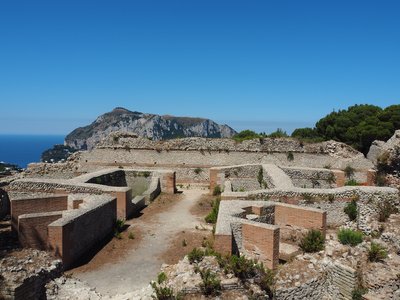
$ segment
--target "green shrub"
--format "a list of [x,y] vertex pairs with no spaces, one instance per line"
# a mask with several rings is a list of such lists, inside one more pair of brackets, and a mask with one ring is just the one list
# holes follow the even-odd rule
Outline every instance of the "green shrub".
[[228,266],[235,275],[237,277],[241,279],[244,279],[252,277],[256,274],[254,269],[255,263],[251,260],[248,259],[243,256],[240,256],[232,255],[228,263]]
[[240,142],[247,140],[256,139],[261,137],[260,135],[255,132],[251,130],[243,130],[232,137],[235,141]]
[[351,179],[345,182],[345,186],[358,186],[359,184],[355,179]]
[[382,202],[378,202],[377,206],[378,212],[378,221],[381,222],[386,222],[390,215],[398,212],[398,208],[389,201],[387,200],[386,200]]
[[260,167],[257,175],[257,180],[260,186],[261,188],[264,181],[263,172],[263,167]]
[[158,274],[157,281],[158,284],[161,284],[167,280],[167,275],[163,272],[162,272]]
[[363,241],[363,236],[362,232],[351,230],[353,229],[340,229],[338,233],[338,238],[340,242],[344,245],[346,245],[355,246]]
[[201,168],[195,168],[194,171],[195,174],[198,175],[203,171]]
[[162,287],[153,282],[151,285],[155,293],[156,294],[151,297],[157,300],[168,300],[179,299],[179,297],[175,295],[174,291],[169,287]]
[[197,248],[193,248],[193,249],[188,255],[188,259],[190,263],[199,262],[201,262],[203,259],[205,255],[205,252],[202,250]]
[[205,221],[210,224],[216,224],[218,215],[220,202],[220,198],[216,198],[212,203],[212,209],[210,213],[205,217]]
[[368,251],[368,260],[372,262],[376,262],[381,261],[387,257],[387,252],[386,248],[381,245],[377,243],[372,242],[369,250]]
[[344,170],[345,175],[348,179],[352,179],[353,175],[354,177],[355,171],[353,167],[352,169],[352,167],[348,165]]
[[348,216],[351,222],[357,219],[357,215],[358,213],[357,208],[357,204],[356,200],[353,200],[347,204],[344,209],[344,211]]
[[120,232],[123,231],[125,224],[125,220],[119,219],[117,219],[115,226],[116,230]]
[[363,295],[367,292],[367,289],[360,288],[356,288],[356,289],[352,291],[352,300],[361,300],[363,299]]
[[302,193],[302,198],[305,200],[306,204],[313,204],[315,202],[313,196],[311,194],[307,193]]
[[330,184],[334,184],[336,182],[336,178],[334,174],[335,173],[329,173],[328,177],[327,178],[327,183]]
[[221,283],[216,274],[208,269],[204,269],[206,270],[199,270],[202,280],[202,284],[201,282],[200,287],[205,296],[211,296],[209,295],[215,296],[219,294],[221,290]]
[[217,186],[215,186],[213,191],[213,195],[216,196],[220,195],[222,192],[221,188],[218,184]]
[[386,186],[387,184],[387,182],[385,174],[379,173],[378,173],[375,179],[375,182],[377,186]]
[[321,231],[316,230],[312,229],[305,235],[301,241],[299,246],[304,252],[308,252],[312,253],[313,252],[317,252],[323,250],[324,248],[325,239]]
[[269,269],[265,269],[263,265],[264,264],[258,264],[255,266],[256,272],[256,277],[258,277],[257,281],[256,282],[262,290],[267,292],[269,299],[272,299],[272,290],[275,280],[274,275],[275,275],[273,271]]
[[294,156],[292,152],[288,152],[287,156],[287,160],[289,161],[293,161],[294,160]]

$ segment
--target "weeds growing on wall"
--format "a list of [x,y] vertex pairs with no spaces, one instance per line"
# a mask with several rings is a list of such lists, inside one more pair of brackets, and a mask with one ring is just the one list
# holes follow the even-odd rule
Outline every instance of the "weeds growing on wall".
[[200,168],[195,168],[194,171],[195,174],[198,175],[204,170]]
[[221,195],[222,191],[220,185],[216,185],[214,188],[213,193],[214,196],[218,196]]
[[292,152],[288,152],[287,156],[287,160],[289,161],[293,161],[294,160],[294,156]]
[[358,186],[359,184],[355,179],[351,179],[345,182],[345,186]]
[[263,173],[263,169],[264,168],[260,167],[257,175],[257,180],[260,186],[261,188],[262,186],[262,184],[264,180]]
[[344,208],[344,212],[347,214],[351,222],[357,219],[358,210],[357,207],[357,201],[353,199],[352,201],[347,204]]
[[363,296],[365,294],[369,291],[368,290],[364,288],[357,288],[352,291],[352,300],[362,300],[364,299]]
[[344,170],[345,175],[348,179],[352,179],[355,173],[354,167],[353,169],[352,167],[348,165]]
[[378,202],[377,206],[378,214],[378,221],[381,222],[386,222],[390,215],[398,212],[398,208],[389,201],[387,200],[386,200],[382,202]]

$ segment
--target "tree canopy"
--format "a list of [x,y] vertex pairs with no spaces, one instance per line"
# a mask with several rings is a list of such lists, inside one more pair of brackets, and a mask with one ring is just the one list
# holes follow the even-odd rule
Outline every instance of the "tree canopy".
[[321,139],[326,140],[336,140],[347,144],[366,154],[371,144],[375,140],[383,140],[385,141],[391,137],[396,129],[400,129],[400,105],[393,105],[383,109],[377,106],[371,105],[355,105],[344,110],[334,111],[318,121],[314,128],[303,128],[297,129],[292,133],[292,137],[315,140]]

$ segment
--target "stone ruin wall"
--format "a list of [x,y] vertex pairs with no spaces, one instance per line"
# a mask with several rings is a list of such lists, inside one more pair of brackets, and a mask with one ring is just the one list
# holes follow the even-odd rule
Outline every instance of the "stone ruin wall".
[[[278,203],[259,201],[254,202],[250,201],[235,201],[233,204],[223,200],[220,205],[216,228],[214,246],[215,250],[224,254],[231,254],[240,253],[263,262],[265,266],[273,270],[278,266],[279,260],[280,229],[282,226],[299,227],[307,229],[316,229],[321,230],[325,235],[326,227],[326,212],[316,209]],[[254,214],[260,217],[253,220],[249,220],[245,218],[247,214]],[[265,219],[261,218],[263,213],[267,214]],[[274,221],[270,224],[261,221]]]
[[350,267],[338,263],[328,262],[325,268],[325,272],[318,277],[312,279],[298,286],[290,288],[285,288],[277,289],[274,295],[276,300],[306,299],[313,300],[317,300],[324,299],[324,297],[328,297],[328,299],[335,299],[352,300],[352,291],[357,288],[358,281],[357,278],[357,272]]
[[[120,138],[118,143],[109,140],[102,143],[96,148],[89,152],[82,152],[78,157],[78,172],[86,172],[100,169],[106,166],[122,167],[163,168],[177,170],[177,182],[182,184],[194,182],[205,184],[209,183],[209,168],[219,166],[227,166],[231,165],[269,163],[281,166],[293,166],[323,168],[327,166],[337,169],[343,169],[349,165],[358,170],[365,170],[373,168],[373,164],[360,153],[346,145],[334,141],[315,144],[304,144],[292,139],[265,139],[262,143],[258,140],[245,141],[241,143],[228,139],[204,139],[198,138],[180,139],[157,142],[139,138]],[[293,155],[293,160],[287,159],[290,151]]]
[[[77,259],[96,245],[112,234],[117,217],[116,198],[110,196],[100,195],[73,195],[72,199],[67,199],[72,196],[60,195],[46,195],[45,194],[28,197],[12,198],[11,204],[12,226],[13,230],[17,232],[20,243],[24,247],[50,251],[57,257],[61,258],[65,267],[69,268]],[[77,200],[84,205],[73,209],[69,209],[68,202],[76,202]]]

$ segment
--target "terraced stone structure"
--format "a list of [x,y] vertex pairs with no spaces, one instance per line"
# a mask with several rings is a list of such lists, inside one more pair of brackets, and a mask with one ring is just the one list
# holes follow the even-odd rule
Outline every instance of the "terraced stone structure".
[[[226,254],[237,254],[244,255],[264,263],[265,266],[271,269],[275,269],[278,265],[280,259],[287,260],[293,255],[298,254],[298,247],[285,243],[281,240],[280,231],[290,231],[314,229],[319,230],[325,235],[326,229],[326,212],[318,209],[308,208],[292,205],[269,201],[250,201],[238,200],[236,201],[221,201],[218,215],[218,219],[215,232],[215,239],[214,246],[217,251]],[[288,248],[290,253],[287,253]]]
[[161,193],[175,193],[175,173],[171,171],[158,171],[109,169],[83,175],[69,180],[34,178],[25,178],[12,182],[8,188],[11,204],[11,223],[13,230],[17,232],[21,246],[51,251],[56,257],[61,258],[66,269],[71,267],[80,257],[113,234],[117,219],[127,219],[131,217]]

